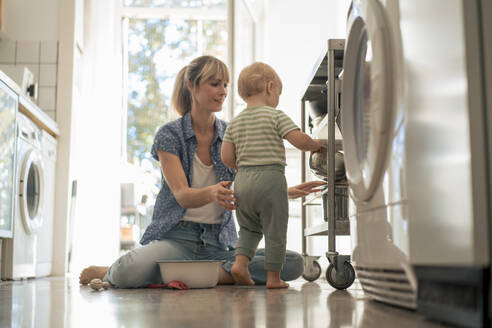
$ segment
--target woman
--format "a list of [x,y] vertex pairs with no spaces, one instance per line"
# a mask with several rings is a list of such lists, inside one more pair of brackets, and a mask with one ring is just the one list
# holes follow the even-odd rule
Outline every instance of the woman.
[[[228,189],[234,178],[234,171],[223,164],[220,155],[222,140],[227,123],[215,117],[215,113],[221,111],[223,103],[227,95],[227,85],[229,81],[229,73],[226,65],[215,57],[203,56],[195,59],[178,73],[171,101],[171,105],[182,117],[161,127],[156,134],[152,150],[152,156],[160,161],[164,177],[161,189],[156,200],[152,221],[146,230],[141,241],[142,246],[131,251],[121,257],[110,267],[100,267],[92,266],[83,270],[80,276],[80,283],[85,284],[95,278],[100,278],[119,288],[135,288],[162,283],[159,269],[156,260],[224,260],[218,284],[234,284],[230,271],[235,259],[233,247],[238,239],[231,211],[236,208],[234,192]],[[281,272],[281,278],[287,281],[297,279],[303,272],[303,259],[298,253],[287,251],[285,264]],[[266,284],[266,275],[263,250],[258,250],[248,267],[255,284]],[[289,189],[289,198],[295,198],[307,195],[325,182],[309,182]]]

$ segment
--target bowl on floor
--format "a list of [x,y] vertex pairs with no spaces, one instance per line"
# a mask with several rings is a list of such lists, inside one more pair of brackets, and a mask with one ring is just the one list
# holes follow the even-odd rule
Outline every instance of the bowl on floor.
[[221,265],[223,261],[211,260],[194,261],[186,260],[162,260],[157,262],[160,269],[162,279],[164,283],[168,283],[174,280],[180,281],[186,284],[190,288],[211,288],[216,286],[218,282]]

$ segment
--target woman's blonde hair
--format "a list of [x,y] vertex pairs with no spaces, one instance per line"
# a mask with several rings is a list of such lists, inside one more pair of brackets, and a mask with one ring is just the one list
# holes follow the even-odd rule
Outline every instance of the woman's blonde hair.
[[238,92],[242,99],[245,100],[248,98],[260,93],[264,91],[268,82],[273,81],[279,84],[281,88],[282,84],[278,75],[272,67],[267,64],[260,62],[255,62],[250,65],[244,68],[240,73],[238,79]]
[[220,60],[212,56],[200,56],[191,61],[190,64],[182,68],[177,75],[171,100],[171,106],[181,117],[191,110],[192,102],[192,95],[187,85],[188,81],[190,82],[193,88],[198,87],[201,82],[206,82],[216,78],[219,78],[229,82],[229,72],[227,66]]

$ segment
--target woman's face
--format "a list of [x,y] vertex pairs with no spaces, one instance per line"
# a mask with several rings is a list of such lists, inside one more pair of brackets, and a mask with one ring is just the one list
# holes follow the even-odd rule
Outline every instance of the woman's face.
[[211,112],[218,112],[222,110],[222,106],[225,99],[227,95],[227,87],[228,83],[223,79],[218,77],[212,79],[205,82],[201,82],[197,87],[193,88],[192,94],[194,103],[197,107],[197,109],[205,110]]

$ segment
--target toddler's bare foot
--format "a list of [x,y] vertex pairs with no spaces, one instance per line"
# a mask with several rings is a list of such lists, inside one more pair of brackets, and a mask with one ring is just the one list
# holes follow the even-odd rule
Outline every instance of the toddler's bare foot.
[[102,266],[90,266],[84,269],[83,269],[79,277],[79,283],[84,285],[87,284],[93,279],[97,278],[102,280],[104,277],[109,268],[110,267]]
[[231,274],[235,282],[241,285],[254,285],[254,281],[252,280],[248,270],[247,267],[245,268],[242,267],[236,263],[235,263],[231,269]]
[[277,280],[273,281],[267,281],[266,286],[269,289],[273,289],[286,288],[290,287],[288,286],[290,285],[282,280]]
[[266,287],[269,289],[288,288],[289,284],[280,279],[280,271],[267,271],[267,280]]

